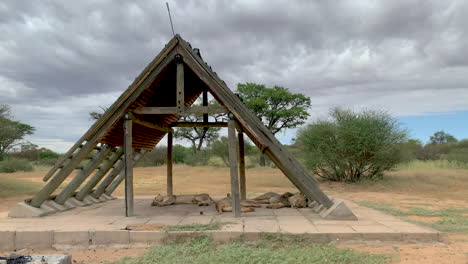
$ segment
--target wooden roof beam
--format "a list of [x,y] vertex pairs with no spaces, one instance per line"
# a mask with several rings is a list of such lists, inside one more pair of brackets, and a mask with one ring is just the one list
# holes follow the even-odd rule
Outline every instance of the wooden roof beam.
[[[220,114],[227,113],[229,112],[227,108],[223,106],[194,106],[190,107],[185,107],[183,114]],[[137,114],[170,114],[179,115],[178,108],[176,107],[140,107],[136,109],[133,112]]]
[[226,127],[228,126],[227,122],[176,122],[172,124],[171,127]]
[[173,131],[171,128],[162,126],[149,122],[139,119],[134,115],[132,113],[128,113],[133,122],[137,123],[137,124],[145,126],[151,128],[161,131],[167,132],[168,133]]

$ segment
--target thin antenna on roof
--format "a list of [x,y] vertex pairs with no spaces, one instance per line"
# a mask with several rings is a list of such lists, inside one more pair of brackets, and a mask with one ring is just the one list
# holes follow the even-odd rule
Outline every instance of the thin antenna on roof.
[[168,2],[166,2],[166,4],[168,12],[169,17],[172,30],[173,36],[175,36],[175,34],[172,20],[170,11]]

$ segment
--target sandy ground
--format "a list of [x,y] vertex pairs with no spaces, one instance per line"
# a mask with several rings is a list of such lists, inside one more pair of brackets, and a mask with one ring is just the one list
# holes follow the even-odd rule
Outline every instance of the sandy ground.
[[[468,170],[456,172],[464,179],[446,188],[446,192],[436,191],[438,184],[419,189],[409,189],[404,186],[389,187],[383,186],[369,186],[359,187],[336,183],[321,183],[321,188],[330,195],[357,201],[371,201],[390,205],[396,208],[403,209],[413,207],[422,207],[430,209],[440,209],[452,207],[468,208],[467,186],[468,182]],[[392,263],[421,263],[430,264],[453,263],[468,264],[468,234],[445,234],[444,243],[417,244],[387,243],[376,241],[360,244],[339,243],[337,247],[346,247],[361,251],[386,254],[392,257]],[[212,195],[223,195],[229,191],[229,169],[223,168],[176,166],[174,172],[175,193],[197,193],[206,192]],[[294,191],[294,188],[278,169],[265,168],[247,170],[247,183],[248,195],[253,195],[271,191],[277,192]],[[153,195],[157,193],[165,193],[165,167],[135,168],[135,194],[140,195]],[[95,249],[97,250],[69,251],[76,263],[102,263],[117,260],[124,256],[137,256],[143,253],[144,249]],[[19,178],[28,181],[40,182],[45,172],[0,174],[0,178]],[[20,196],[0,199],[0,211],[4,211],[28,196]],[[421,217],[415,220],[428,221],[436,221],[438,218],[428,217]],[[115,194],[122,195],[123,190],[121,185]],[[23,253],[40,253],[34,251],[27,251]],[[44,253],[53,251],[39,251]],[[464,181],[464,185],[459,183]]]

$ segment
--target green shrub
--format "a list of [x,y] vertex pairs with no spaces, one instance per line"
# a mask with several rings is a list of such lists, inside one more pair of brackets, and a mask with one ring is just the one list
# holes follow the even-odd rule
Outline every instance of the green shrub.
[[39,152],[39,158],[40,160],[45,159],[58,159],[60,155],[61,154],[59,154],[55,152],[49,151],[45,151],[47,152]]
[[24,171],[28,172],[29,171],[33,171],[33,167],[31,163],[27,160],[23,159],[8,159],[6,160],[0,161],[0,173],[10,173],[18,171]]
[[58,159],[58,158],[51,157],[49,158],[43,158],[33,163],[36,165],[43,166],[53,166],[57,163]]
[[468,148],[464,147],[466,148],[457,148],[450,151],[446,156],[447,160],[452,161],[456,161],[461,162],[468,163]]
[[210,159],[210,155],[209,151],[205,150],[201,150],[194,153],[192,154],[187,157],[186,156],[185,164],[192,166],[207,166]]
[[186,158],[192,153],[192,149],[187,147],[182,146],[182,145],[177,144],[173,146],[173,159],[174,163],[178,164],[185,163]]
[[156,166],[160,166],[166,164],[167,162],[167,147],[165,146],[158,147],[160,146],[158,146],[148,153],[139,161],[137,166],[140,167]]
[[397,121],[387,113],[378,111],[364,111],[357,113],[347,110],[336,108],[330,112],[331,119],[318,121],[299,131],[297,141],[306,165],[310,168],[315,175],[329,180],[354,182],[363,179],[374,179],[383,177],[383,172],[393,168],[400,160],[399,146],[406,140],[406,131],[400,129]]

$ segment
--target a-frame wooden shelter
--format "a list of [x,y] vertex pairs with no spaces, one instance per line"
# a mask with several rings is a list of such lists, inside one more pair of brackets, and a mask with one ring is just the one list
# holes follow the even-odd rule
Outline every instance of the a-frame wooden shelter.
[[[261,122],[241,101],[203,60],[198,49],[192,49],[191,45],[176,35],[115,102],[76,143],[48,173],[44,178],[46,185],[31,199],[9,212],[12,217],[37,216],[49,211],[61,210],[86,203],[109,199],[111,194],[121,182],[125,180],[126,188],[126,207],[128,216],[133,214],[133,178],[132,167],[146,152],[154,148],[167,133],[168,137],[168,195],[172,195],[172,128],[179,126],[228,127],[230,161],[231,165],[231,187],[234,211],[238,217],[240,213],[239,199],[245,199],[245,172],[243,160],[243,138],[244,132],[262,152],[266,154],[303,194],[313,201],[314,209],[327,219],[356,219],[351,211],[340,201],[331,199],[319,189],[314,179]],[[200,123],[178,122],[180,117],[188,114],[204,114],[204,121]],[[227,113],[229,118],[228,122],[209,122],[208,114]],[[58,188],[76,168],[81,169],[66,186],[57,193]],[[221,105],[215,107],[207,105],[207,93],[211,94]],[[199,96],[203,97],[203,106],[191,106]]]

